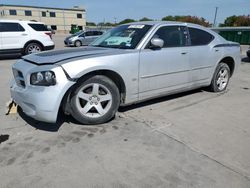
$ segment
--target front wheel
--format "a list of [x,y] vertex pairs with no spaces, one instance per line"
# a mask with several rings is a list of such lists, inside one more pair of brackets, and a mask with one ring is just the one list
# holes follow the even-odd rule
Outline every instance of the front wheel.
[[98,75],[88,79],[76,85],[76,89],[73,92],[70,100],[71,108],[71,114],[75,119],[83,124],[99,124],[104,123],[110,120],[115,114],[119,106],[120,102],[120,96],[119,91],[117,87],[113,81],[105,76]]
[[77,40],[76,42],[75,40],[75,47],[80,47],[82,45],[81,41]]
[[210,90],[214,92],[219,92],[224,91],[227,87],[229,82],[230,76],[230,70],[229,66],[225,63],[221,62],[223,63],[219,63],[216,69],[212,80],[210,86]]

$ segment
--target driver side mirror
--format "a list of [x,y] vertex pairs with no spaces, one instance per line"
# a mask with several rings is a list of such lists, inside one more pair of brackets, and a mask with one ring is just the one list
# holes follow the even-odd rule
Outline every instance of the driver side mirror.
[[150,48],[153,49],[161,49],[164,45],[164,41],[162,39],[158,38],[152,38],[150,42]]

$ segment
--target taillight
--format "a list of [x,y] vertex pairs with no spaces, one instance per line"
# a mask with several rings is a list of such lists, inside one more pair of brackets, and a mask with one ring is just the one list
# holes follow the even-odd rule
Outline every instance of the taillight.
[[49,36],[50,36],[51,40],[52,38],[52,34],[53,33],[49,32],[44,33]]

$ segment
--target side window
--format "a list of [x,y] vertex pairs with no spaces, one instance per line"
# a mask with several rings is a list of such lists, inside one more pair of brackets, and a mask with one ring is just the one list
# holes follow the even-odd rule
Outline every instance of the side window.
[[101,32],[99,31],[95,31],[93,32],[95,36],[97,36],[101,35]]
[[26,30],[18,23],[12,23],[4,22],[6,23],[1,23],[2,26],[1,31],[4,32],[22,32]]
[[189,33],[192,47],[193,46],[202,45],[206,45],[210,43],[214,38],[214,36],[207,32],[200,29],[192,28],[187,28],[189,29]]
[[162,47],[177,47],[186,46],[187,42],[185,31],[185,27],[179,26],[164,26],[160,28],[159,28],[157,32],[155,33],[154,37],[156,37],[162,39],[164,42],[164,46]]
[[93,32],[91,31],[87,31],[89,32],[85,32],[85,36],[93,36]]
[[47,26],[43,25],[43,24],[29,23],[28,25],[33,29],[36,31],[48,31],[48,30]]

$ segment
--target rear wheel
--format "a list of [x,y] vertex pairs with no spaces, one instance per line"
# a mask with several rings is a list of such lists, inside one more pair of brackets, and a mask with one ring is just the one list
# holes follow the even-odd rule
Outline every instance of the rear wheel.
[[40,44],[36,43],[31,43],[27,45],[24,50],[24,54],[26,55],[34,53],[37,53],[42,51],[42,46]]
[[219,92],[224,91],[227,87],[229,82],[230,76],[230,70],[229,66],[225,63],[221,62],[222,63],[219,63],[215,71],[212,81],[210,85],[210,90],[214,92]]
[[82,45],[81,41],[77,40],[76,42],[75,40],[75,45],[76,47],[80,47]]
[[120,96],[119,91],[117,87],[113,81],[106,77],[101,75],[99,76],[95,76],[81,83],[77,84],[76,89],[74,90],[70,100],[71,108],[71,114],[75,119],[84,124],[97,124],[104,123],[110,120],[115,114],[119,106],[120,102]]

